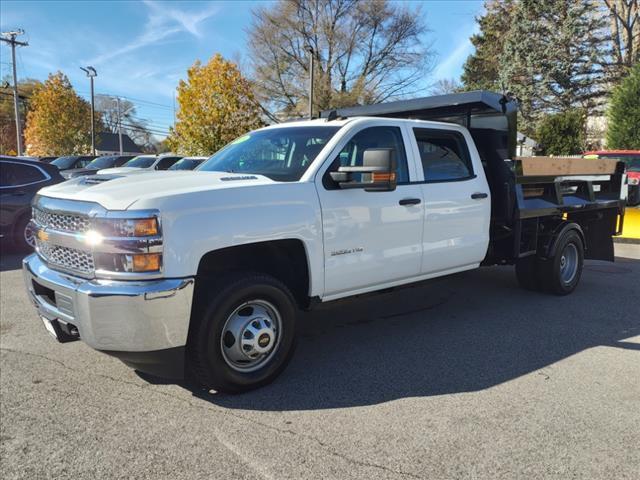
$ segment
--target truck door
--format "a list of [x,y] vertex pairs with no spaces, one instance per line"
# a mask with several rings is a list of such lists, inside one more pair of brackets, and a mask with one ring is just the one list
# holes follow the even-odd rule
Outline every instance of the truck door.
[[468,142],[472,141],[470,135],[466,136],[460,131],[431,128],[412,128],[415,141],[416,157],[420,159],[423,173],[422,193],[425,201],[425,209],[421,274],[429,274],[450,270],[476,267],[484,258],[488,249],[491,208],[490,192],[480,159],[474,146],[470,151]]
[[[415,178],[415,166],[408,162],[403,133],[399,126],[372,126],[359,130],[346,140],[319,179],[317,185],[322,211],[325,271],[325,296],[340,296],[346,292],[365,291],[379,285],[412,277],[419,275],[421,255],[422,220],[424,213],[421,185],[410,185],[410,177]],[[340,189],[331,179],[329,172],[337,170],[341,166],[362,166],[363,152],[370,148],[392,148],[397,160],[397,188],[393,191],[368,192],[363,189]]]

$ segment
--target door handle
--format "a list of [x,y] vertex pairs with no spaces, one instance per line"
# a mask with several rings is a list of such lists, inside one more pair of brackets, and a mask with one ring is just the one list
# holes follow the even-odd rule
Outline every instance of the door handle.
[[477,193],[473,193],[471,196],[472,199],[483,199],[488,197],[488,195],[487,193],[479,192],[475,192]]
[[421,199],[417,198],[404,198],[406,199],[401,199],[399,202],[400,205],[405,206],[416,205],[421,203]]

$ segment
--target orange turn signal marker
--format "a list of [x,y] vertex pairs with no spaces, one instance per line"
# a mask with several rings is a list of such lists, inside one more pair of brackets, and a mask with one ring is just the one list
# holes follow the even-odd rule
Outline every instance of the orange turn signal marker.
[[159,271],[161,266],[161,261],[162,255],[158,253],[153,253],[149,254],[134,254],[132,260],[133,272],[144,272]]
[[134,236],[152,236],[158,234],[158,226],[156,218],[150,218],[146,219],[141,219],[135,220]]
[[378,173],[374,172],[373,174],[372,172],[372,181],[375,182],[394,181],[396,176],[395,172],[382,173]]

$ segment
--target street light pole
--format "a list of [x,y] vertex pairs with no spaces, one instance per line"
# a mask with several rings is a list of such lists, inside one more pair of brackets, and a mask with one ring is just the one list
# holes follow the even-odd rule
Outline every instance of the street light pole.
[[309,119],[313,119],[313,102],[314,72],[314,51],[313,47],[309,46],[306,48],[310,55],[310,59],[309,72],[310,70],[309,79]]
[[97,75],[95,68],[89,66],[85,68],[80,67],[87,75],[90,79],[91,103],[91,137],[92,151],[92,155],[95,155],[95,116],[94,93],[94,79]]
[[17,84],[17,75],[16,68],[15,49],[16,45],[24,46],[28,46],[28,42],[21,42],[16,40],[16,36],[24,34],[24,30],[16,30],[18,31],[2,32],[2,36],[0,40],[5,42],[11,45],[12,53],[13,93],[14,91],[14,109],[16,128],[16,144],[18,157],[23,154],[22,141],[22,132],[19,107],[19,94]]
[[116,97],[117,108],[118,126],[119,148],[119,152],[121,156],[123,153],[122,133],[121,124],[121,112],[120,101],[119,97]]

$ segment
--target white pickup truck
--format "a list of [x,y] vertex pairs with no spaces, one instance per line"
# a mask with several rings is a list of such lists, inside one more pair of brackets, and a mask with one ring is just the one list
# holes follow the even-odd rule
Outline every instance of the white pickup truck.
[[172,378],[189,378],[208,389],[238,393],[273,381],[292,357],[298,311],[325,302],[477,268],[481,265],[515,264],[518,278],[525,288],[569,294],[579,282],[584,257],[613,260],[612,235],[619,233],[624,213],[624,169],[614,162],[586,175],[524,174],[515,154],[515,104],[497,93],[473,92],[450,96],[434,97],[322,113],[325,118],[270,126],[242,136],[211,157],[196,171],[148,173],[101,182],[100,176],[78,178],[41,190],[33,205],[33,220],[37,235],[37,251],[23,261],[27,289],[47,329],[61,342],[80,340],[144,372]]

